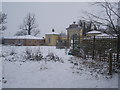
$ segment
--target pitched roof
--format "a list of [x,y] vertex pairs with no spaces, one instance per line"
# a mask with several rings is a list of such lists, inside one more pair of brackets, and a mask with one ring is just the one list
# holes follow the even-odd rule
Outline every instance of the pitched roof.
[[85,33],[87,34],[101,34],[102,32],[94,30],[92,31]]
[[54,35],[61,35],[58,33],[53,32],[49,33],[45,33],[47,34]]
[[104,33],[101,34],[95,36],[102,36],[107,37],[112,36]]
[[74,21],[73,24],[69,25],[69,27],[65,29],[68,30],[74,28],[81,29],[81,28],[77,23],[76,25]]
[[29,35],[25,35],[23,36],[19,36],[7,37],[3,37],[6,39],[44,39],[42,38],[41,38],[35,36]]

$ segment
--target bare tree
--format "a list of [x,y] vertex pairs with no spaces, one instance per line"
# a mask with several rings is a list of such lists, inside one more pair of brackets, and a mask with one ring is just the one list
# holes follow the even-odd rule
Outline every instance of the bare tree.
[[35,29],[32,33],[35,37],[36,36],[39,34],[40,34],[40,30],[39,29]]
[[7,20],[7,14],[0,12],[0,31],[2,31],[6,29],[7,28],[5,24],[7,23],[6,18]]
[[27,32],[23,30],[19,31],[16,31],[18,32],[14,35],[16,36],[20,36],[27,35]]
[[92,21],[80,20],[79,19],[78,24],[79,26],[83,28],[83,33],[84,35],[88,32],[94,29],[96,30],[99,29],[96,24],[95,25]]
[[86,14],[88,17],[88,19],[95,23],[99,24],[100,25],[105,26],[109,28],[110,32],[113,32],[110,34],[116,34],[117,36],[117,46],[116,44],[117,50],[117,60],[119,60],[120,45],[120,27],[118,24],[117,26],[117,21],[119,21],[120,23],[120,10],[118,13],[118,10],[119,8],[115,6],[118,6],[118,1],[117,3],[113,2],[108,2],[110,1],[106,0],[103,2],[97,2],[92,5],[96,5],[99,9],[99,6],[101,10],[102,8],[102,12],[100,12],[100,14],[103,13],[103,15],[101,16],[97,15],[92,13],[86,12]]
[[119,35],[120,31],[117,27],[117,21],[119,17],[120,19],[120,16],[117,12],[117,11],[114,6],[116,6],[116,3],[110,2],[105,0],[104,2],[97,2],[92,5],[94,5],[98,6],[99,9],[99,6],[102,10],[100,14],[104,14],[102,16],[96,15],[92,13],[86,12],[85,12],[91,21],[97,24],[111,28],[110,30],[113,30],[117,35],[118,33]]
[[27,16],[26,16],[22,25],[20,25],[20,29],[26,32],[25,34],[25,36],[27,32],[27,35],[34,35],[35,36],[40,33],[40,29],[39,31],[38,26],[36,22],[35,14],[30,13],[29,12]]

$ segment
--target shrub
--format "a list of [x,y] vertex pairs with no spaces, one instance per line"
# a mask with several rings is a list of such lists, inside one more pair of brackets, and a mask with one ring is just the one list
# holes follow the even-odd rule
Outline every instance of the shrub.
[[41,49],[33,50],[29,48],[26,48],[25,53],[25,59],[28,60],[35,61],[39,61],[43,59],[43,56],[40,50]]
[[25,53],[25,58],[26,60],[31,59],[32,59],[32,50],[30,48],[26,48]]
[[107,75],[108,69],[108,63],[102,62],[102,61],[88,60],[82,58],[72,57],[69,59],[67,60],[70,61],[71,65],[72,63],[75,70],[80,72],[80,71],[85,69],[85,68],[90,71],[91,75],[94,74],[98,74]]
[[9,55],[13,55],[16,54],[15,48],[12,48]]
[[46,58],[48,61],[52,61],[57,62],[57,61],[63,63],[65,62],[61,59],[63,58],[61,58],[55,54],[51,52],[52,53],[48,53],[48,56],[47,54]]
[[32,54],[33,60],[39,61],[43,59],[43,56],[40,50],[41,49],[37,49],[33,55]]

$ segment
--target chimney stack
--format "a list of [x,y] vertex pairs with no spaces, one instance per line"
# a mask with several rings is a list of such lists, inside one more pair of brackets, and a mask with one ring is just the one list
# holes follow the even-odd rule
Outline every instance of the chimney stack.
[[77,22],[74,21],[73,23],[75,24]]
[[54,32],[54,29],[52,29],[52,32]]

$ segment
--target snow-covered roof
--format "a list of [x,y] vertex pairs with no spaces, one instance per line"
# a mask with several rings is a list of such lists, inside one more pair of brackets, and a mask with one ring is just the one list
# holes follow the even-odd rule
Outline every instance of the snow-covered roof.
[[48,34],[59,35],[61,34],[54,32],[50,32],[52,33],[45,33]]
[[102,33],[102,32],[94,30],[86,33],[87,34],[98,34]]
[[[112,36],[105,33],[101,33],[103,34],[99,34],[95,36],[95,38],[117,38],[114,36]],[[94,38],[94,37],[93,35],[92,38]]]
[[103,36],[107,37],[112,36],[104,33],[101,34],[95,36]]
[[17,36],[9,37],[5,37],[3,38],[12,39],[44,39],[42,38],[37,37],[35,36],[29,35],[25,35],[23,36]]
[[113,34],[113,36],[117,36],[117,34]]

